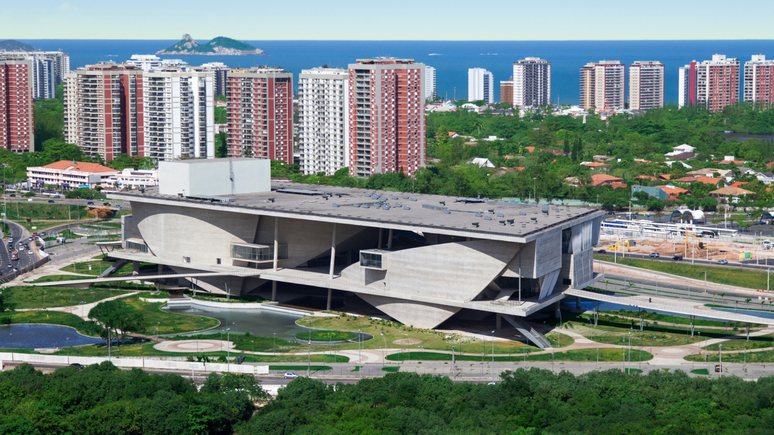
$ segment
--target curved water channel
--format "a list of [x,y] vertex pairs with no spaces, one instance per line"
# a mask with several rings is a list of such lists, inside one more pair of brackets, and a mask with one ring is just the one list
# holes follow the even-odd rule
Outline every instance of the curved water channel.
[[0,326],[0,348],[15,349],[56,348],[60,348],[68,346],[75,346],[105,343],[102,339],[85,336],[79,333],[73,328],[68,326],[44,324],[14,324]]
[[[296,339],[296,333],[305,332],[310,328],[298,326],[295,322],[304,316],[297,314],[281,313],[268,310],[257,309],[253,310],[243,309],[229,309],[205,307],[182,307],[180,308],[166,308],[169,312],[214,318],[222,322],[219,326],[205,331],[202,333],[221,333],[226,334],[227,332],[243,334],[247,332],[254,335],[268,337],[275,337],[290,341],[303,341]],[[361,333],[363,342],[372,338],[371,334]],[[316,344],[326,344],[330,342],[312,342]],[[191,333],[175,335],[191,335]]]

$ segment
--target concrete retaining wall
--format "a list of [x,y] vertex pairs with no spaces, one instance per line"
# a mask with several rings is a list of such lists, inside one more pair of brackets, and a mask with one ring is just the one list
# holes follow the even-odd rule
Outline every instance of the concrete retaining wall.
[[[183,307],[194,306],[214,308],[242,310],[246,309],[251,310],[266,310],[290,314],[303,315],[313,314],[308,311],[297,309],[277,306],[276,302],[258,303],[225,303],[188,298],[182,299],[166,299],[168,307]],[[165,300],[159,299],[148,299],[149,302],[160,302]]]
[[[187,371],[193,370],[198,371],[244,373],[256,375],[267,375],[269,371],[269,365],[243,365],[219,363],[192,362],[175,360],[163,360],[147,358],[125,358],[111,358],[110,360],[116,367],[132,368],[161,369]],[[98,364],[109,359],[105,357],[64,356],[18,353],[0,352],[0,361],[17,361],[67,365],[77,363],[85,365]]]

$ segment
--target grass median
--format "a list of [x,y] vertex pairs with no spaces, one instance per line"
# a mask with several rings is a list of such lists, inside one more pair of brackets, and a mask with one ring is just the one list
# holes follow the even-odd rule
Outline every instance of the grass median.
[[[722,266],[698,265],[693,265],[680,262],[659,261],[627,258],[617,258],[617,264],[625,265],[698,280],[704,280],[706,274],[707,281],[720,284],[755,289],[767,289],[767,273],[763,271]],[[594,255],[594,259],[610,263],[614,261],[613,257],[605,255]]]
[[149,335],[161,335],[176,334],[210,329],[219,325],[219,321],[212,318],[199,315],[188,315],[168,312],[160,309],[165,303],[161,302],[153,303],[140,301],[137,296],[123,299],[142,314],[145,327],[145,333]]

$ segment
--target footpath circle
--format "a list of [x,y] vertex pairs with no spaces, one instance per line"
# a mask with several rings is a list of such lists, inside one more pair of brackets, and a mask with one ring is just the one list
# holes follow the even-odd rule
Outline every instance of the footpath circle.
[[154,345],[154,349],[162,351],[171,352],[189,353],[194,352],[210,352],[223,351],[234,348],[234,343],[225,341],[215,340],[185,340],[181,341],[165,341]]

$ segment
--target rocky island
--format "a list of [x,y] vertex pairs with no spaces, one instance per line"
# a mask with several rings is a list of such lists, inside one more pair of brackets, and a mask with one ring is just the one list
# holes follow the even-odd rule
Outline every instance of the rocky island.
[[218,37],[205,44],[200,44],[193,39],[189,34],[185,34],[182,40],[169,48],[156,52],[157,55],[265,55],[266,53],[262,50],[236,40],[225,37]]

